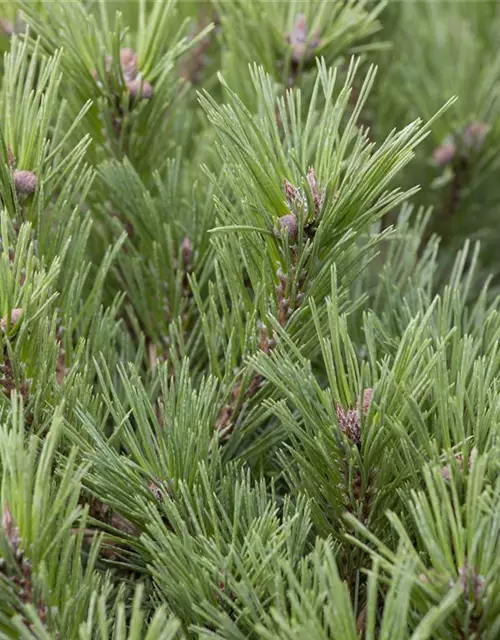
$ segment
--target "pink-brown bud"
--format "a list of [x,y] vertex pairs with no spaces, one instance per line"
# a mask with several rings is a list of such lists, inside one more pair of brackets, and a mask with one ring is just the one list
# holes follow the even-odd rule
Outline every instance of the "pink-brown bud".
[[337,417],[341,431],[352,441],[358,446],[361,444],[361,412],[365,415],[367,414],[372,400],[373,390],[370,388],[364,390],[362,406],[359,397],[355,409],[352,408],[345,410],[339,405],[336,406]]
[[120,65],[124,76],[126,81],[131,81],[136,77],[137,73],[137,56],[135,52],[129,47],[125,47],[120,50]]
[[283,185],[286,203],[291,212],[297,213],[297,211],[302,209],[307,213],[307,203],[300,189],[291,184],[287,179],[283,179]]
[[456,152],[456,147],[454,143],[448,142],[450,143],[444,143],[435,149],[433,156],[435,163],[440,167],[446,166],[452,162],[455,156]]
[[157,501],[161,503],[165,500],[165,497],[172,497],[172,492],[171,487],[169,482],[164,480],[154,482],[150,481],[148,485],[149,489]]
[[[16,325],[19,321],[23,314],[23,308],[16,308],[12,309],[10,319],[10,326],[12,327]],[[5,333],[7,329],[7,316],[4,316],[0,321],[0,328],[3,333]]]
[[186,236],[183,240],[181,247],[181,251],[182,261],[184,269],[188,270],[191,266],[192,256],[193,253],[192,246],[190,239]]
[[465,128],[464,133],[464,143],[469,149],[478,150],[482,147],[485,138],[490,128],[489,125],[481,122],[472,122]]
[[[127,85],[135,80],[138,73],[137,55],[131,47],[125,47],[120,50],[120,65],[124,79]],[[105,59],[105,70],[107,77],[110,74],[113,60],[111,55],[107,55]],[[94,80],[97,82],[99,81],[99,73],[94,69],[91,73]]]
[[[372,401],[373,393],[373,389],[369,388],[364,390],[363,399],[362,410],[364,414],[367,414]],[[359,406],[359,401],[358,403],[358,408]]]
[[126,83],[127,88],[130,94],[133,98],[138,97],[145,99],[151,99],[153,93],[153,89],[150,83],[145,80],[138,78],[134,78],[134,79]]
[[36,191],[37,185],[37,177],[35,173],[31,171],[23,170],[15,170],[13,174],[14,184],[16,191],[19,195],[32,195]]
[[319,43],[319,38],[316,31],[308,44],[308,27],[304,14],[299,14],[296,19],[292,32],[286,36],[286,40],[292,49],[292,60],[296,65],[309,58]]
[[[451,480],[451,472],[449,466],[444,466],[441,470],[441,474],[445,480]],[[464,460],[462,454],[457,454],[455,457],[456,461],[464,468]],[[468,471],[471,469],[472,461],[472,456],[469,456],[467,464]]]
[[324,190],[320,191],[317,181],[314,168],[310,167],[307,174],[307,180],[311,189],[313,197],[314,203],[314,210],[315,217],[316,219],[323,205],[324,201],[325,194]]
[[359,446],[361,443],[361,422],[359,409],[349,409],[345,411],[341,406],[337,405],[336,409],[337,417],[341,431],[354,443]]
[[1,525],[6,535],[9,545],[14,553],[18,551],[21,542],[19,534],[19,530],[16,524],[9,507],[7,503],[5,503],[3,511]]
[[291,202],[295,201],[299,195],[298,190],[286,179],[284,179],[283,183],[285,195],[288,201]]
[[278,221],[279,228],[275,228],[274,232],[276,237],[280,237],[283,231],[292,239],[296,238],[298,234],[298,227],[297,218],[295,214],[289,214],[279,218]]

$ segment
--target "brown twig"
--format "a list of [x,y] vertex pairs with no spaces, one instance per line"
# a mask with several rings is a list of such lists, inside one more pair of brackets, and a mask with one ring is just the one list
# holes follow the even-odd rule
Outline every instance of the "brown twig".
[[[307,213],[307,201],[304,193],[284,178],[283,187],[286,202],[290,212],[277,220],[278,228],[274,229],[275,236],[279,238],[284,234],[288,236],[289,241],[293,243],[290,247],[295,264],[290,267],[289,273],[285,275],[281,269],[277,270],[278,282],[276,289],[276,295],[278,310],[278,321],[281,327],[285,326],[294,312],[299,308],[304,296],[302,291],[307,275],[306,270],[296,273],[296,267],[298,260],[298,252],[296,244],[298,237],[298,228],[300,212]],[[242,382],[241,375],[232,390],[230,402],[220,409],[215,426],[223,441],[228,439],[241,415],[238,411],[241,407],[246,405],[251,398],[255,396],[261,386],[263,381],[261,376],[255,374],[251,378],[246,389],[242,392]],[[305,221],[304,230],[306,237],[312,237],[315,232],[315,226],[324,203],[325,192],[319,188],[314,170],[311,166],[307,174],[307,181],[312,194],[314,211],[311,220]],[[259,350],[268,353],[275,347],[275,338],[269,338],[266,327],[260,326]],[[290,290],[295,286],[296,294],[293,301],[290,296]]]

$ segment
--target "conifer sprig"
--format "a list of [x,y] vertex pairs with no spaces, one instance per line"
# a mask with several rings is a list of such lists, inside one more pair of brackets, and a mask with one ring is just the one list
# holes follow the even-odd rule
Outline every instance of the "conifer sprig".
[[[498,53],[494,36],[500,14],[496,2],[430,5],[418,10],[406,3],[210,1],[70,2],[16,0],[1,14],[3,62],[0,95],[0,637],[47,640],[139,639],[400,639],[496,638],[499,634],[498,526],[499,316],[494,278],[483,277],[483,253],[475,242],[495,220],[497,205]],[[451,223],[474,236],[450,255],[433,232]]]

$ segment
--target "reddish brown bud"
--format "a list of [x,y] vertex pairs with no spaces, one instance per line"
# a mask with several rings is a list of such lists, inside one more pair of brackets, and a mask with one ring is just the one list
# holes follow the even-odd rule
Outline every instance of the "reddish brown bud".
[[323,205],[324,201],[325,194],[324,190],[320,191],[317,181],[314,168],[310,167],[307,174],[307,180],[311,189],[313,197],[314,203],[314,210],[315,217],[316,219]]
[[192,246],[190,239],[186,236],[183,240],[181,246],[181,250],[182,262],[185,270],[189,270],[191,266],[192,256],[193,253]]
[[149,486],[149,489],[155,498],[158,502],[162,502],[163,498],[162,492],[156,484],[152,482],[150,482],[148,486]]
[[353,442],[357,445],[361,445],[361,423],[359,410],[355,409],[349,409],[346,411],[338,405],[336,408],[337,417],[341,431]]
[[275,228],[274,232],[276,237],[280,237],[283,230],[290,238],[295,239],[298,234],[298,227],[297,218],[295,214],[289,214],[279,218],[278,221],[279,228]]
[[358,446],[361,444],[361,412],[365,415],[368,411],[372,400],[373,390],[370,388],[364,390],[362,407],[359,397],[355,409],[344,410],[341,406],[337,405],[336,410],[340,428],[343,433]]
[[265,353],[270,353],[271,341],[268,336],[267,327],[262,323],[258,323],[259,328],[260,332],[259,345],[259,349]]
[[134,78],[134,79],[126,83],[127,88],[130,94],[133,98],[138,97],[145,99],[151,99],[153,93],[153,89],[150,83],[146,81],[139,78]]
[[[120,66],[126,84],[131,94],[135,95],[139,92],[140,84],[135,82],[138,73],[137,54],[129,47],[125,47],[120,50]],[[111,71],[113,61],[111,56],[107,55],[105,59],[105,70],[108,77]],[[99,82],[99,76],[96,70],[92,70],[91,74],[95,81]],[[143,94],[151,91],[149,84],[149,88],[143,88]],[[145,95],[143,97],[151,97]]]
[[450,480],[451,478],[451,474],[450,470],[448,466],[444,466],[441,470],[442,477],[446,480]]
[[468,593],[472,586],[473,597],[477,604],[478,603],[482,592],[486,584],[486,580],[483,576],[478,574],[475,567],[470,567],[466,559],[463,566],[458,571],[460,584],[464,593]]
[[161,481],[153,482],[149,482],[148,486],[150,491],[158,502],[163,502],[166,496],[172,497],[172,491],[169,482],[163,480]]
[[464,133],[464,142],[467,148],[475,150],[479,150],[482,146],[485,138],[490,128],[488,124],[483,123],[479,122],[472,122],[465,128]]
[[283,184],[286,202],[291,212],[295,213],[299,210],[307,210],[307,204],[300,189],[294,186],[286,179],[284,179]]
[[35,173],[31,171],[23,170],[15,170],[13,174],[14,184],[16,190],[18,194],[23,195],[32,195],[36,191],[37,185],[37,177]]
[[317,181],[314,168],[310,167],[308,170],[307,175],[307,179],[310,187],[314,196],[318,195],[319,193]]
[[288,201],[292,202],[296,200],[299,194],[297,189],[285,178],[283,182],[285,195]]
[[[11,311],[10,322],[11,327],[15,326],[19,321],[23,313],[23,308],[16,308]],[[3,333],[5,333],[7,329],[7,318],[5,315],[0,321],[0,328]]]
[[286,290],[286,288],[288,283],[288,279],[286,275],[283,272],[281,268],[280,267],[277,271],[277,275],[280,283],[278,288],[283,294]]
[[132,81],[136,77],[137,73],[137,55],[131,48],[127,47],[120,50],[120,64],[124,77],[127,82]]
[[292,60],[296,65],[303,61],[309,59],[311,55],[317,47],[319,43],[318,33],[316,31],[308,44],[308,27],[304,14],[299,14],[296,19],[292,32],[286,36],[287,43],[291,46],[292,52]]
[[[363,401],[362,410],[364,414],[368,413],[369,408],[372,400],[373,394],[373,389],[369,388],[365,390],[363,396]],[[358,403],[358,409],[359,407],[359,401]]]
[[443,167],[451,163],[455,157],[456,151],[456,145],[450,142],[448,143],[444,143],[435,149],[433,156],[435,162],[438,166]]
[[9,545],[15,554],[18,550],[21,542],[19,534],[19,530],[15,523],[14,519],[10,511],[8,504],[6,503],[4,506],[1,525],[6,535]]
[[[449,480],[451,479],[451,473],[450,468],[449,466],[445,466],[441,469],[441,473],[444,479]],[[455,456],[456,461],[459,463],[463,470],[464,466],[464,462],[463,457],[460,453]],[[472,456],[469,456],[468,462],[467,465],[468,470],[472,469],[471,468],[472,462]]]
[[2,527],[8,536],[12,532],[13,526],[13,518],[9,508],[7,504],[5,504],[2,519]]

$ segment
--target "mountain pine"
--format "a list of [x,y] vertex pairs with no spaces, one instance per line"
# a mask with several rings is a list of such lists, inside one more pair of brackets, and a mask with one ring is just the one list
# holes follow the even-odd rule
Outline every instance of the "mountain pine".
[[0,638],[30,640],[250,640],[500,639],[500,301],[497,296],[500,199],[500,5],[494,0],[449,3],[364,0],[123,0],[12,0],[1,4],[0,199]]

